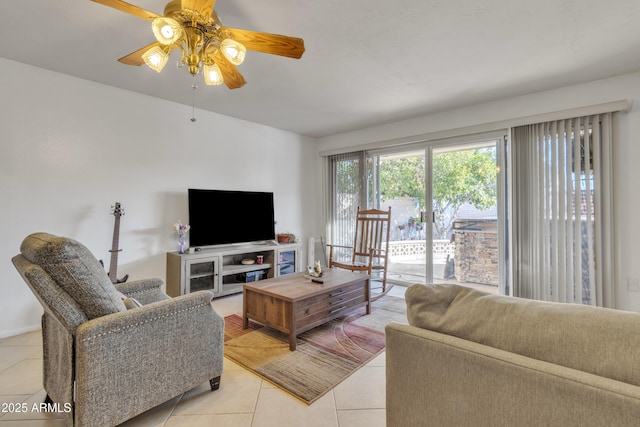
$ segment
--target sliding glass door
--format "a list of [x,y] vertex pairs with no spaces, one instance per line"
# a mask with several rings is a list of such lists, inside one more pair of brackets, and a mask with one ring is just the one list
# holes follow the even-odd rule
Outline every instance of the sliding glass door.
[[430,282],[426,274],[428,251],[427,239],[430,240],[429,231],[424,221],[427,194],[426,189],[427,181],[426,153],[424,147],[407,151],[380,151],[368,153],[368,187],[367,198],[370,207],[386,210],[391,206],[391,223],[387,280],[392,283],[410,284]]
[[443,144],[430,147],[431,159],[431,176],[430,194],[432,218],[432,252],[433,280],[437,283],[455,283],[497,293],[506,275],[502,274],[504,267],[504,221],[501,185],[499,161],[500,143],[494,140],[462,144]]
[[392,220],[388,280],[400,284],[429,283],[457,283],[498,293],[500,284],[505,293],[505,260],[504,209],[500,162],[502,143],[494,139],[489,141],[459,142],[445,142],[406,149],[379,150],[366,153],[367,206],[385,209],[392,207]]
[[506,187],[504,159],[504,137],[494,134],[487,137],[471,137],[335,155],[328,158],[328,239],[334,245],[350,246],[353,242],[355,215],[358,206],[386,210],[391,206],[391,222],[387,282],[406,285],[417,283],[448,283],[480,288],[491,292],[509,294],[506,222]]

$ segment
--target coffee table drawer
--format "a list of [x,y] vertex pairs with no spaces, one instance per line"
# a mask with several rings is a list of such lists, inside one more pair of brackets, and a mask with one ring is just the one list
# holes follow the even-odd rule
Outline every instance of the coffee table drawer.
[[310,325],[325,323],[327,319],[337,317],[353,308],[367,303],[365,289],[362,284],[355,284],[301,301],[296,304],[294,316],[300,329]]
[[296,306],[296,312],[294,313],[296,317],[308,315],[312,315],[318,312],[323,311],[330,310],[339,306],[344,302],[359,296],[364,296],[363,284],[352,284],[336,289],[334,289],[322,294],[307,298],[298,302]]

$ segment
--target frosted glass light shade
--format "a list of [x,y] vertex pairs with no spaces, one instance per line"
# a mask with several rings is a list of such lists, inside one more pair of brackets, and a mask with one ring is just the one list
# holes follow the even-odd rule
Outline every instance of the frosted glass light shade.
[[217,64],[214,63],[210,65],[204,65],[203,69],[204,77],[205,84],[210,85],[219,85],[223,83],[223,78],[220,70]]
[[239,43],[234,40],[226,38],[228,39],[223,40],[220,46],[220,48],[223,54],[232,64],[236,65],[240,65],[244,61],[246,53],[246,49],[243,45]]
[[182,36],[182,29],[179,23],[175,19],[164,17],[154,18],[152,22],[152,30],[158,42],[164,45],[172,45]]
[[162,48],[158,46],[154,46],[145,52],[142,57],[146,64],[152,69],[159,73],[160,73],[166,64],[168,60],[169,56]]

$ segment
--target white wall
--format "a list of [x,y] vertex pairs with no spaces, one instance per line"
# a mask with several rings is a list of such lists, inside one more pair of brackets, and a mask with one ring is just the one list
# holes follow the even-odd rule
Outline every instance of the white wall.
[[620,144],[615,149],[614,168],[616,240],[617,263],[616,306],[621,309],[640,311],[640,292],[628,290],[627,279],[640,279],[640,223],[637,219],[640,214],[640,193],[637,187],[640,182],[640,81],[640,72],[618,77],[499,101],[435,114],[404,121],[385,124],[361,130],[319,139],[317,149],[319,153],[351,146],[359,146],[426,134],[479,125],[483,125],[505,120],[627,99],[634,103],[634,108],[622,117],[621,124]]
[[0,251],[0,338],[39,328],[40,306],[9,260],[18,253],[21,240],[31,232],[41,231],[72,237],[83,243],[108,266],[114,220],[110,209],[115,201],[121,202],[126,214],[121,219],[118,276],[128,273],[131,280],[149,277],[165,277],[165,252],[178,249],[172,225],[178,220],[188,221],[186,189],[190,187],[274,192],[277,229],[288,230],[303,238],[314,235],[316,201],[311,195],[317,177],[305,167],[315,162],[314,140],[280,130],[199,110],[196,123],[190,122],[192,108],[13,62],[0,58],[0,84],[2,88],[0,102],[0,225],[2,232]]

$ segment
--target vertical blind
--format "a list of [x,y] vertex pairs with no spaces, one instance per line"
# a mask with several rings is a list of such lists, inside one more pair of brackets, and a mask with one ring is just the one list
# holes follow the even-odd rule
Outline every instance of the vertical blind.
[[366,199],[365,164],[365,153],[361,151],[336,155],[329,157],[329,187],[328,195],[329,199],[327,233],[330,243],[336,245],[351,246],[353,242],[356,212],[359,205],[363,209],[366,205]]
[[613,307],[613,247],[611,162],[612,158],[613,121],[616,113],[608,113],[517,127],[512,130],[512,212],[513,296],[550,301],[579,303],[609,307]]

